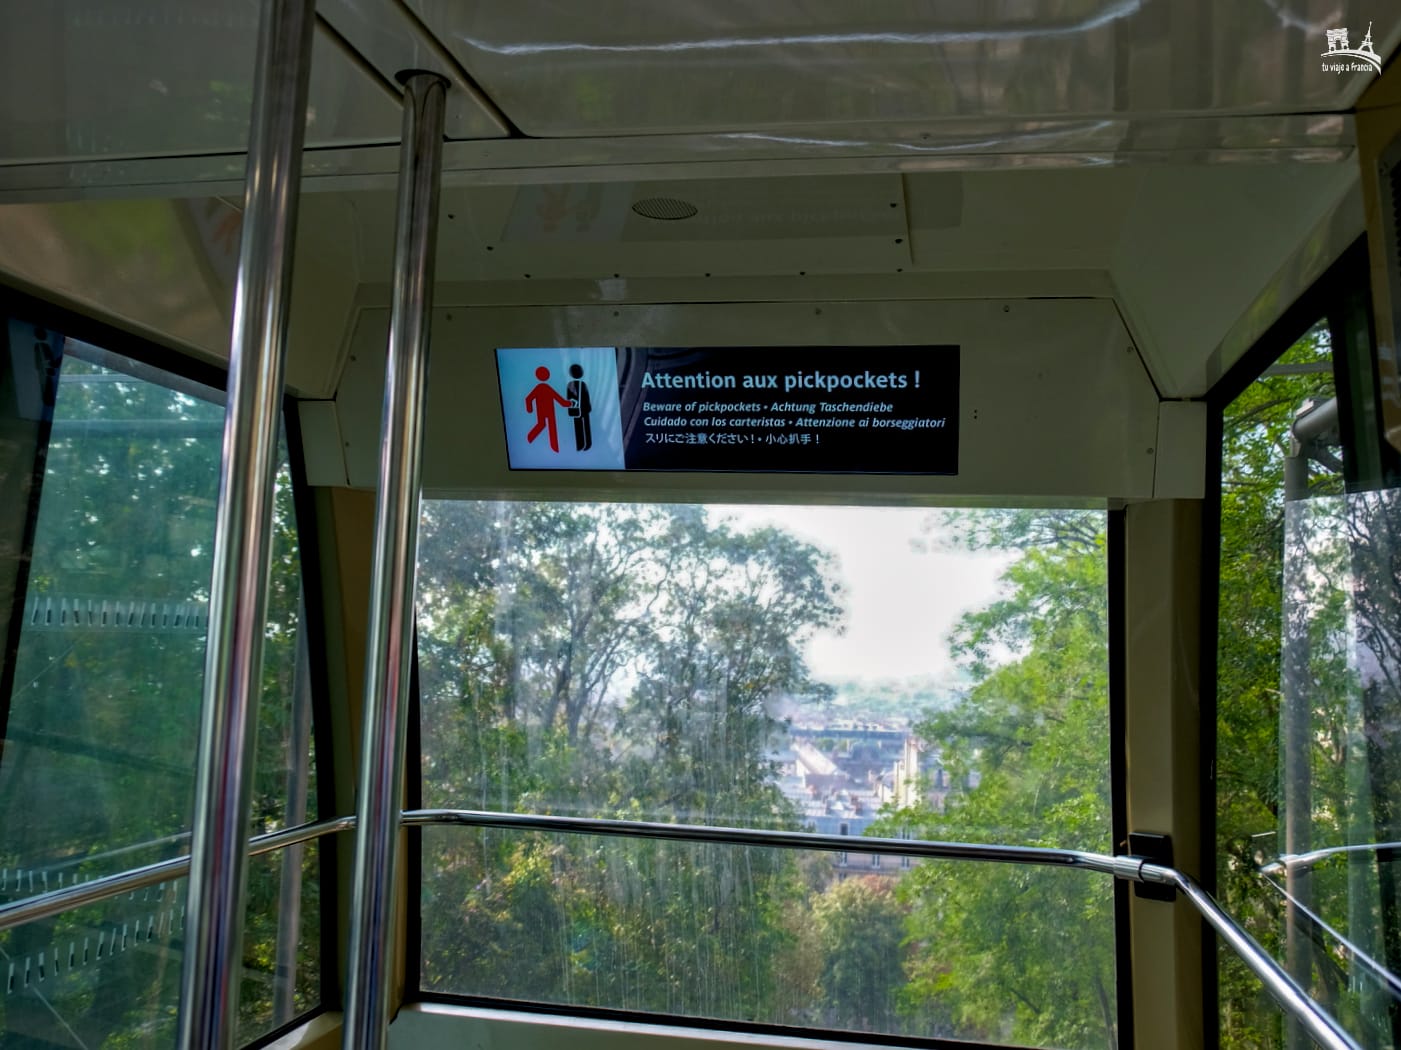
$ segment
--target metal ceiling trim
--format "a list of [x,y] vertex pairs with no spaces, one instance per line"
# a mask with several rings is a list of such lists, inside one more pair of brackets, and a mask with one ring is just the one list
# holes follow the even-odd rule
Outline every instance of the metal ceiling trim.
[[[389,0],[390,5],[399,13],[412,33],[420,42],[441,64],[440,72],[447,77],[455,91],[465,94],[481,108],[482,114],[494,122],[503,136],[519,136],[519,132],[491,98],[483,91],[467,71],[419,17],[403,0]],[[449,130],[448,139],[454,137]]]
[[[448,142],[444,151],[444,186],[511,185],[567,182],[795,175],[1091,167],[1134,164],[1342,163],[1355,151],[1355,118],[1349,113],[1142,122],[1124,120],[1017,123],[958,122],[921,129],[861,129],[849,136],[834,128],[819,135],[747,132],[727,134],[587,139],[492,139]],[[45,202],[127,196],[200,197],[241,191],[245,161],[242,153],[156,158],[110,158],[79,162],[0,165],[0,203]],[[391,143],[307,150],[303,167],[304,187],[310,190],[393,189],[398,152]]]
[[379,70],[333,25],[319,12],[316,17],[316,31],[322,35],[325,40],[346,58],[348,62],[376,84],[396,106],[402,106],[402,93],[397,84]]
[[[693,277],[554,278],[527,282],[518,280],[440,281],[434,300],[442,308],[621,306],[741,303],[917,302],[982,299],[1114,299],[1115,288],[1107,270],[1076,269],[1072,270],[1011,270],[994,272],[934,272],[768,275],[758,284],[752,276],[728,275],[699,280]],[[357,306],[368,309],[387,307],[390,286],[383,282],[362,284],[357,290]]]
[[450,141],[510,137],[520,133],[450,51],[402,0],[377,0],[373,3],[358,3],[353,0],[321,0],[318,13],[384,79],[392,81],[399,73],[419,68],[442,76],[450,82],[445,137]]

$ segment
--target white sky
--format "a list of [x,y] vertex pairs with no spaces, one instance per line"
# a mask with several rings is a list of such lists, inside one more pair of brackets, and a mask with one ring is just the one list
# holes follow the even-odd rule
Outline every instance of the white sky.
[[[729,518],[745,528],[772,523],[837,556],[838,577],[845,585],[846,630],[841,636],[827,631],[814,637],[807,656],[814,677],[858,677],[879,679],[951,674],[946,637],[962,612],[988,603],[997,595],[996,578],[1012,557],[1007,554],[940,550],[936,536],[925,532],[924,526],[937,518],[937,511],[913,508],[746,506],[712,506],[716,518]],[[935,540],[923,554],[912,548],[912,540]]]

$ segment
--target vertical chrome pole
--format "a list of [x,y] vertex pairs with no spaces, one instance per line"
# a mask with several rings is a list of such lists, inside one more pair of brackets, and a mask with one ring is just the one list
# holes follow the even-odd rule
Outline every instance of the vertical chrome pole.
[[239,982],[250,790],[259,698],[272,533],[273,493],[294,243],[314,13],[312,0],[266,0],[260,15],[242,233],[236,285],[214,555],[187,906],[188,922],[183,967],[177,1043],[184,1050],[211,1050],[231,1044],[234,1033]]
[[343,1045],[348,1050],[383,1048],[387,1043],[389,954],[387,940],[393,931],[395,866],[399,833],[410,674],[420,485],[420,463],[434,272],[446,81],[435,74],[417,72],[401,75],[405,92],[392,295],[375,528],[375,546],[367,646],[361,765],[357,803],[356,843]]
[[[300,594],[296,618],[298,627],[292,688],[292,705],[287,744],[289,762],[286,779],[286,802],[284,812],[284,827],[294,827],[306,822],[309,796],[309,762],[305,760],[311,749],[312,707],[311,662],[306,613],[305,595]],[[277,916],[276,952],[273,981],[273,1025],[280,1026],[291,1021],[295,1012],[298,952],[301,940],[304,844],[296,844],[283,849]]]

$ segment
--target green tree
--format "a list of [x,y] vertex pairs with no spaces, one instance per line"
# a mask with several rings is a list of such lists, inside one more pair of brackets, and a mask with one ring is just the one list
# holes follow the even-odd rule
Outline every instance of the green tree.
[[[1298,406],[1311,395],[1331,392],[1331,375],[1273,376],[1248,387],[1223,415],[1220,588],[1223,597],[1217,644],[1217,892],[1222,903],[1267,949],[1280,950],[1280,898],[1262,884],[1256,872],[1260,863],[1276,852],[1280,800],[1279,751],[1281,665],[1280,661],[1285,515],[1283,484],[1284,461],[1289,451],[1289,425]],[[1277,1045],[1281,1029],[1277,1013],[1265,1003],[1257,981],[1227,953],[1221,953],[1220,1017],[1223,1045],[1240,1048]],[[1319,329],[1289,358],[1293,364],[1315,363],[1329,359],[1326,332]]]
[[871,876],[836,882],[816,899],[811,907],[822,959],[820,980],[823,1009],[822,1022],[829,1027],[855,1031],[898,1032],[902,1028],[897,1011],[898,996],[904,986],[904,941],[907,906],[901,903],[889,881]]
[[[1266,865],[1276,853],[1391,840],[1400,828],[1389,808],[1401,794],[1394,744],[1397,679],[1395,501],[1391,492],[1345,492],[1345,465],[1336,441],[1302,450],[1292,434],[1296,418],[1334,396],[1333,357],[1327,326],[1321,322],[1301,338],[1272,369],[1246,388],[1223,412],[1220,579],[1221,607],[1217,645],[1217,890],[1223,904],[1367,1045],[1393,1042],[1400,1018],[1378,975],[1360,962],[1366,955],[1401,970],[1401,924],[1389,865],[1360,854],[1315,866],[1289,884]],[[1238,960],[1222,952],[1220,984],[1221,1043],[1232,1048],[1278,1047],[1284,1036],[1283,1017]],[[1285,905],[1286,888],[1328,927],[1348,938],[1351,948]]]
[[[432,504],[425,507],[420,618],[426,803],[653,819],[797,827],[766,755],[781,725],[769,712],[776,698],[811,687],[801,653],[806,637],[839,616],[824,555],[777,530],[736,531],[693,507],[542,504]],[[715,846],[488,834],[425,837],[426,914],[456,916],[424,928],[424,976],[429,988],[716,1017],[787,1020],[792,986],[773,966],[793,941],[791,901],[803,891],[792,858],[779,852]]]
[[[937,752],[955,787],[940,809],[927,804],[894,814],[884,826],[908,826],[933,837],[1108,851],[1110,840],[1106,566],[1102,514],[1074,511],[1015,511],[989,515],[948,515],[943,526],[965,549],[1002,549],[1021,553],[1002,574],[1003,597],[961,618],[951,641],[975,680],[963,699],[919,724],[920,737]],[[996,865],[970,871],[966,865],[920,864],[901,882],[901,894],[911,905],[909,981],[902,1004],[945,1035],[1075,1047],[1116,1046],[1112,897],[1111,883],[1077,873]]]
[[815,691],[801,653],[813,631],[836,624],[840,614],[826,571],[828,558],[812,547],[772,527],[739,534],[723,524],[712,524],[701,510],[677,510],[663,542],[668,553],[657,569],[657,594],[649,606],[649,629],[637,665],[638,681],[619,714],[617,733],[631,797],[661,800],[656,815],[693,823],[791,823],[766,752],[781,725],[769,710],[777,696]]

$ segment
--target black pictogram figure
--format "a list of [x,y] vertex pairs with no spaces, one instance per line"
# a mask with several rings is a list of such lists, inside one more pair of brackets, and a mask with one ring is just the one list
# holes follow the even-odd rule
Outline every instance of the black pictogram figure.
[[591,424],[590,420],[591,404],[588,386],[582,379],[584,373],[582,368],[578,363],[570,365],[569,372],[571,379],[566,388],[566,394],[569,405],[569,416],[573,418],[576,449],[581,452],[588,450],[592,446]]

